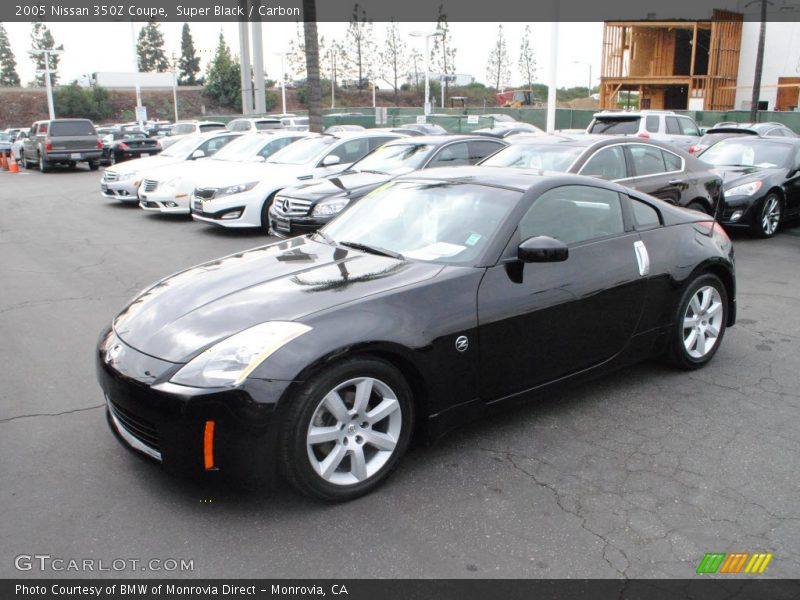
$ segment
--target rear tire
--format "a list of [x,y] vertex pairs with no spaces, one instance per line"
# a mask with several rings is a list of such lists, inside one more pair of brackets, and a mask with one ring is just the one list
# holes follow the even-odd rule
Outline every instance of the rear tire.
[[49,161],[46,160],[40,152],[39,154],[38,161],[39,169],[41,173],[45,173],[49,171],[51,167]]
[[694,201],[689,203],[686,208],[698,211],[706,214],[710,214],[708,209],[705,204],[699,201]]
[[781,198],[773,192],[767,195],[762,202],[751,225],[751,230],[756,237],[762,238],[769,238],[775,235],[780,225],[782,214],[782,207]]
[[98,170],[99,166],[99,165],[98,161],[93,160],[88,162],[89,170],[94,171]]
[[674,366],[683,370],[693,370],[703,367],[713,358],[721,343],[726,329],[728,316],[728,302],[726,288],[720,279],[712,274],[706,273],[698,276],[687,285],[674,314],[674,323],[669,334],[669,345],[666,358]]
[[311,377],[289,398],[282,420],[279,444],[279,466],[285,478],[299,492],[326,501],[348,501],[363,495],[377,488],[396,467],[408,447],[414,423],[414,407],[410,388],[401,373],[387,362],[371,358],[352,358],[333,365]]

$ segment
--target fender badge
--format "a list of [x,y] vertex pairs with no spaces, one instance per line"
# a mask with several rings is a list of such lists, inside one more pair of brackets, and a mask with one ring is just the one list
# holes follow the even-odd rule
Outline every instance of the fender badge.
[[458,352],[464,352],[468,349],[469,343],[468,338],[462,335],[458,337],[455,341],[455,347]]

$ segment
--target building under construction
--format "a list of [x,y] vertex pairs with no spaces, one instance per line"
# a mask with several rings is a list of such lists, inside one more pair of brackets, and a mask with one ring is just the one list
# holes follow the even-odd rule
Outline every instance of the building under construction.
[[743,20],[742,14],[716,10],[709,21],[607,21],[604,26],[600,96],[601,107],[607,109],[617,108],[619,95],[627,91],[638,92],[640,109],[709,110],[729,110],[734,108]]

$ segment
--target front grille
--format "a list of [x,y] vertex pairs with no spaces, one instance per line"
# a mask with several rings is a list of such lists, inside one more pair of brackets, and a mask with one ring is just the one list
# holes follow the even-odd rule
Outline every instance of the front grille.
[[209,199],[213,198],[218,188],[196,188],[194,191],[194,196],[201,199]]
[[130,435],[155,451],[160,452],[159,440],[157,430],[154,424],[140,417],[134,415],[130,412],[122,408],[116,403],[109,398],[109,406],[114,416]]
[[155,180],[145,179],[142,185],[143,185],[144,192],[151,192],[155,191],[158,186],[158,181]]
[[282,196],[277,196],[274,201],[274,206],[277,213],[286,216],[306,216],[309,212],[312,205],[312,201]]
[[113,182],[118,180],[120,175],[116,172],[112,171],[105,170],[107,171],[104,171],[104,178],[103,176],[104,181],[109,182]]

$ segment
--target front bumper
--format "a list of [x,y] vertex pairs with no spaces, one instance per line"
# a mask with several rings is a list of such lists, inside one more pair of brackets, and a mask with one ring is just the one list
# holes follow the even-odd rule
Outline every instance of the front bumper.
[[139,200],[139,206],[146,211],[173,214],[190,214],[190,196],[186,193],[173,194],[151,193],[145,193],[140,189],[138,194]]
[[269,231],[271,235],[286,238],[308,234],[316,231],[325,225],[337,215],[333,215],[326,217],[298,216],[288,216],[273,209],[269,210]]
[[[164,371],[166,379],[179,367],[150,357],[118,342],[125,349],[110,363],[106,361],[103,343],[108,333],[102,337],[96,353],[97,376],[106,399],[108,423],[117,438],[126,447],[161,464],[165,471],[178,476],[203,476],[211,473],[240,482],[263,482],[273,480],[277,473],[277,454],[278,424],[275,413],[278,400],[288,388],[290,382],[255,380],[238,389],[208,390],[177,385],[143,374]],[[211,463],[208,462],[207,424],[210,420],[214,423],[211,441]]]
[[103,155],[102,149],[97,149],[95,150],[80,150],[48,151],[46,154],[46,160],[50,162],[59,163],[90,161],[99,161]]
[[755,207],[756,203],[752,197],[736,197],[732,199],[726,197],[721,216],[719,220],[724,226],[745,226],[750,225],[753,221],[753,217],[756,212]]
[[139,178],[120,180],[109,180],[104,177],[100,180],[101,194],[104,198],[119,200],[125,202],[138,202],[138,197],[137,193],[140,182]]
[[[261,218],[262,196],[258,193],[247,192],[228,196],[223,198],[203,201],[194,195],[191,200],[191,215],[194,220],[218,226],[234,228],[255,228],[261,226]],[[239,213],[235,218],[227,218],[228,215]]]

